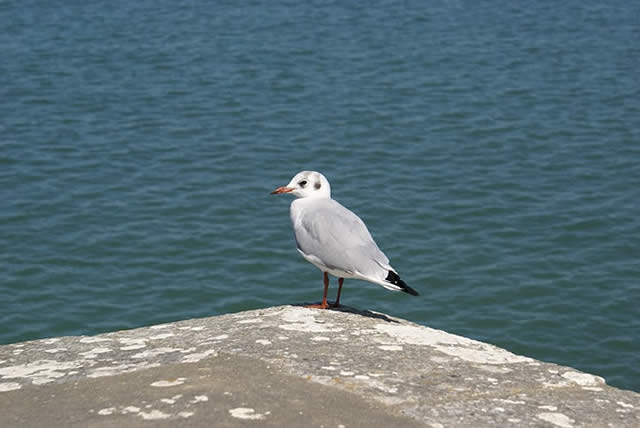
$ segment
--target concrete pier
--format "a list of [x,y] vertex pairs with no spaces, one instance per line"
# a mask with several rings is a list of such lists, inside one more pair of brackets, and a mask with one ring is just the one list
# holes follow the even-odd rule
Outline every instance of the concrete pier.
[[91,337],[63,337],[0,346],[0,427],[228,427],[242,426],[387,427],[640,427],[640,394],[610,387],[598,376],[517,355],[491,345],[410,323],[384,314],[345,308],[325,311],[293,306],[283,306],[104,334]]

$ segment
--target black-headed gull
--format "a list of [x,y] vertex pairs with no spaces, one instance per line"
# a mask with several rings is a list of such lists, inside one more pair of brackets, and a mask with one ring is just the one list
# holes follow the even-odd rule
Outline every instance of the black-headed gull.
[[297,197],[290,205],[290,218],[293,226],[298,251],[308,261],[320,269],[324,274],[324,292],[322,304],[310,306],[325,309],[329,307],[327,296],[329,281],[328,274],[338,277],[339,287],[334,306],[338,306],[344,278],[351,278],[363,280],[380,285],[389,290],[400,291],[416,296],[419,294],[405,283],[389,263],[389,259],[378,247],[364,223],[357,215],[331,198],[330,183],[321,173],[313,171],[302,171],[294,176],[288,185],[273,190],[272,194],[290,193]]

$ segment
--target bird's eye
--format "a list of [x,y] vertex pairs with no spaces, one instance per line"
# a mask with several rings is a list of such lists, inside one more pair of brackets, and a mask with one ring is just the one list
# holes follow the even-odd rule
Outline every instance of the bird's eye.
[[307,182],[307,180],[303,180],[299,182],[299,185],[304,188],[306,186]]

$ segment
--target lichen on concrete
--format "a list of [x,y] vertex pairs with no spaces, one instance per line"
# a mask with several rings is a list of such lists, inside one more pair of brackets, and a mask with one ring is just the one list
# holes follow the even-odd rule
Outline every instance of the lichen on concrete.
[[[323,311],[296,306],[285,306],[185,321],[88,337],[64,337],[0,346],[0,426],[37,421],[37,412],[20,412],[32,397],[58,397],[39,401],[43,413],[50,402],[50,413],[41,415],[46,422],[57,410],[63,424],[66,418],[103,423],[113,418],[106,426],[134,426],[137,419],[170,426],[180,419],[180,426],[203,426],[213,415],[222,427],[257,421],[263,426],[303,423],[311,425],[378,426],[538,426],[561,427],[601,426],[640,426],[640,394],[609,387],[601,377],[518,355],[492,345],[415,324],[378,313],[347,308]],[[318,402],[309,402],[306,394],[314,394]],[[83,387],[95,392],[78,396]],[[122,383],[129,387],[123,394]]]

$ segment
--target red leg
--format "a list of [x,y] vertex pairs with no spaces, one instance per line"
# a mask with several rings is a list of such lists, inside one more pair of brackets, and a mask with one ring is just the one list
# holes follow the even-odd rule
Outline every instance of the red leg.
[[327,297],[329,282],[328,274],[324,271],[324,291],[322,303],[320,304],[307,305],[306,307],[311,308],[326,309],[330,306],[329,305],[327,301]]
[[339,287],[336,300],[334,306],[336,307],[340,306],[339,300],[340,301],[341,292],[344,280],[344,278],[340,278],[338,279]]

